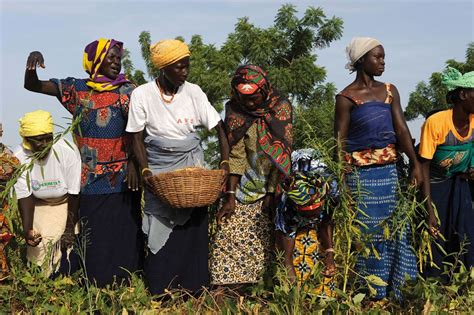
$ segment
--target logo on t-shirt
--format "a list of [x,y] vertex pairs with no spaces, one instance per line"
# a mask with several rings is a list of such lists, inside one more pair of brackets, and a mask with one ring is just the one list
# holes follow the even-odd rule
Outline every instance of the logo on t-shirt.
[[40,189],[40,185],[39,181],[35,180],[32,180],[31,182],[31,186],[34,191],[38,191]]
[[194,118],[178,118],[177,123],[178,124],[193,124],[194,122]]
[[44,190],[53,190],[59,187],[61,183],[62,182],[58,179],[59,180],[50,180],[42,182],[40,182],[37,180],[32,180],[31,182],[31,186],[34,191],[37,191],[41,189]]

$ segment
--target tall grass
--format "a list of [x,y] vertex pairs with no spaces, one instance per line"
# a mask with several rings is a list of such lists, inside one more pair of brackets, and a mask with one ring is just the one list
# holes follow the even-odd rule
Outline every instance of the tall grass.
[[[217,292],[205,290],[198,296],[192,296],[184,291],[175,290],[166,292],[163,296],[153,296],[148,292],[140,274],[131,274],[131,284],[110,285],[105,288],[98,288],[87,280],[87,271],[80,271],[69,277],[59,277],[53,280],[44,277],[39,267],[26,262],[25,255],[26,244],[23,238],[15,195],[10,193],[14,179],[6,185],[8,190],[1,193],[10,206],[9,218],[16,237],[6,248],[12,275],[7,281],[0,284],[0,313],[93,313],[99,311],[105,313],[220,313],[224,314],[247,313],[301,314],[331,312],[357,313],[371,311],[406,313],[451,312],[470,312],[474,304],[474,269],[468,270],[458,260],[460,253],[453,253],[455,264],[442,266],[451,280],[450,285],[442,285],[439,280],[418,278],[413,281],[408,281],[403,289],[405,299],[402,305],[391,299],[383,303],[374,303],[371,299],[375,285],[383,285],[381,279],[372,275],[364,276],[358,275],[354,268],[358,255],[365,255],[372,248],[365,248],[366,241],[360,230],[361,224],[356,218],[358,211],[352,195],[344,183],[344,177],[348,166],[334,161],[332,157],[335,145],[332,140],[322,143],[315,140],[313,131],[309,125],[304,144],[321,152],[322,158],[337,179],[341,190],[339,204],[335,209],[325,209],[333,215],[335,259],[338,269],[335,278],[337,297],[325,297],[318,289],[325,279],[321,276],[322,264],[316,264],[314,274],[301,285],[295,285],[288,278],[282,257],[277,255],[271,271],[261,282],[250,287],[243,294],[237,292],[219,300]],[[407,176],[407,167],[403,166],[397,209],[392,217],[384,225],[385,237],[397,238],[409,227],[410,239],[420,267],[430,262],[431,237],[427,232],[426,211],[416,189],[410,185]],[[87,239],[81,239],[75,248],[83,258]],[[210,208],[212,218],[216,206]],[[22,166],[22,171],[31,166]],[[61,137],[66,133],[62,133],[57,136]]]

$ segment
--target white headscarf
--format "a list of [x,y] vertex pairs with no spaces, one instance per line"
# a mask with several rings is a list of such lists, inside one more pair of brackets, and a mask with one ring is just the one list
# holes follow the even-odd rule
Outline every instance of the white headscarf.
[[382,44],[377,40],[373,38],[367,37],[354,37],[346,48],[346,53],[349,60],[345,67],[345,68],[350,70],[351,72],[355,71],[354,64],[362,57],[368,52],[372,49]]

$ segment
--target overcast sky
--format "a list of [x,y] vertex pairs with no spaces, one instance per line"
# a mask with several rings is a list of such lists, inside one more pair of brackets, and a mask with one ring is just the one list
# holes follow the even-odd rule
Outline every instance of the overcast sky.
[[[317,64],[325,67],[327,71],[327,81],[334,82],[339,90],[343,88],[353,80],[354,75],[350,75],[344,67],[346,62],[345,47],[354,36],[370,36],[379,39],[384,44],[386,55],[386,71],[380,80],[396,84],[401,94],[403,107],[419,81],[427,80],[432,72],[442,70],[447,59],[465,60],[465,53],[468,43],[474,40],[474,0],[459,0],[365,1],[361,0],[293,1],[262,0],[218,1],[85,1],[42,1],[0,0],[1,15],[0,120],[4,127],[3,143],[14,146],[20,142],[18,131],[18,119],[26,112],[38,109],[50,110],[57,124],[65,126],[70,115],[55,98],[26,91],[22,86],[26,59],[30,51],[39,50],[44,54],[46,68],[38,71],[40,79],[75,77],[83,78],[87,76],[82,68],[82,53],[86,44],[99,37],[114,38],[124,42],[131,55],[136,68],[145,70],[138,42],[138,34],[144,30],[151,31],[152,41],[183,36],[188,42],[193,34],[200,34],[205,42],[221,45],[229,33],[233,31],[237,18],[247,16],[256,26],[267,27],[272,24],[276,13],[281,4],[292,3],[297,6],[299,17],[309,5],[322,7],[327,15],[341,17],[344,22],[343,37],[326,49],[317,51],[318,57]],[[412,134],[418,138],[421,120],[409,123]]]

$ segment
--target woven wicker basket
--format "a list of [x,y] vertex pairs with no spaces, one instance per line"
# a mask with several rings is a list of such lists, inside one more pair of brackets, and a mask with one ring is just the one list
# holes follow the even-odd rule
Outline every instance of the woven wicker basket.
[[157,174],[150,178],[150,184],[155,195],[172,207],[177,208],[185,208],[206,206],[215,202],[223,188],[225,177],[225,170],[211,170],[192,167],[194,168],[187,168],[165,173]]

